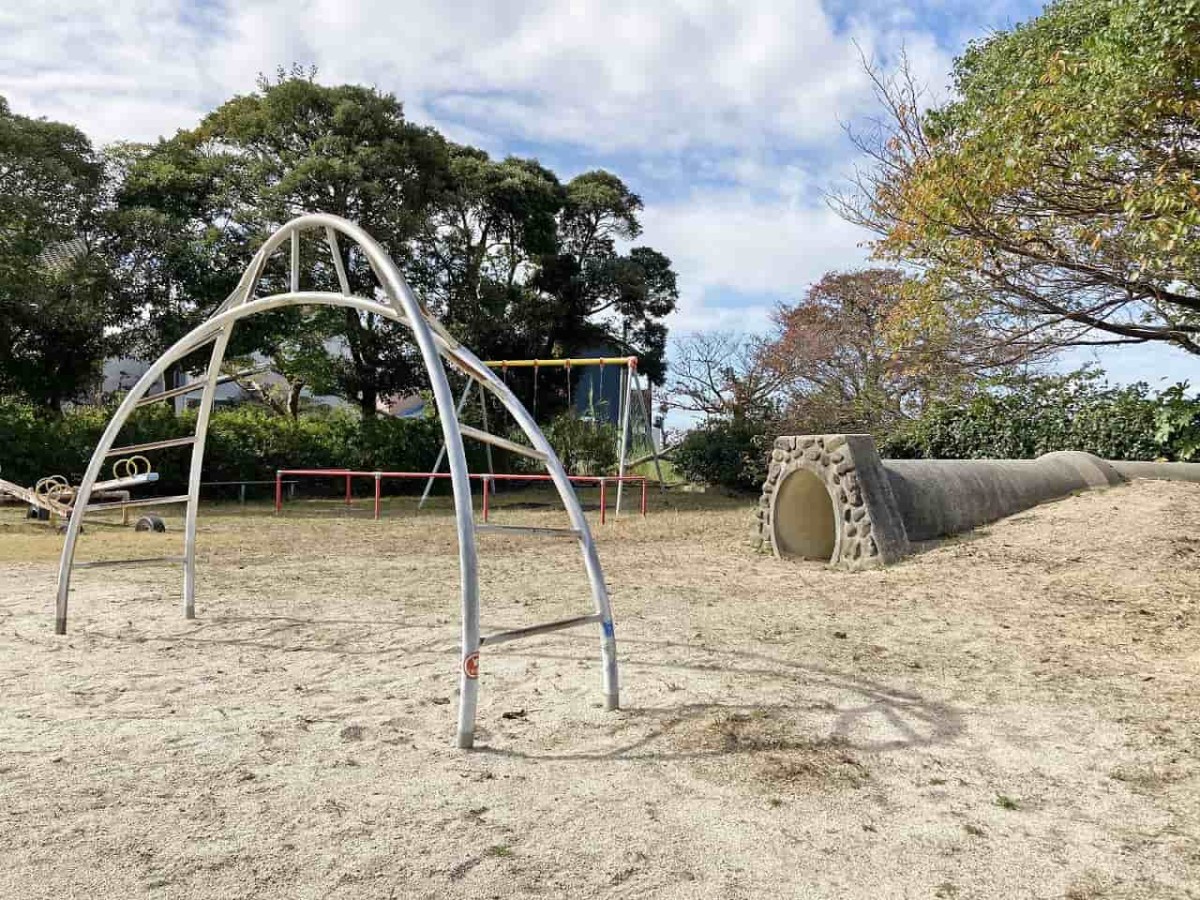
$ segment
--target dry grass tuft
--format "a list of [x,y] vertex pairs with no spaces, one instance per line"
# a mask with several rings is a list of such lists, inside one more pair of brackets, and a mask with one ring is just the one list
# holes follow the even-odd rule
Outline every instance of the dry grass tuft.
[[840,737],[817,739],[797,735],[793,724],[768,711],[754,710],[747,712],[720,712],[691,723],[676,733],[676,741],[683,749],[701,752],[702,756],[724,758],[736,764],[748,765],[754,778],[771,784],[812,787],[857,786],[869,777],[866,767],[853,755],[849,743]]

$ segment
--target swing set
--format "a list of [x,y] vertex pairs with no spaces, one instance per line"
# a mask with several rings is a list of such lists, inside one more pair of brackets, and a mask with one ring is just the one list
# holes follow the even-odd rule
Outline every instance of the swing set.
[[[509,369],[533,369],[531,410],[536,421],[539,398],[539,376],[542,369],[561,369],[565,371],[568,408],[572,405],[572,369],[599,366],[601,396],[603,392],[605,367],[612,367],[621,372],[618,413],[619,428],[618,469],[616,477],[606,479],[592,476],[591,480],[600,480],[602,492],[605,480],[615,481],[617,486],[615,516],[621,513],[624,483],[629,480],[627,469],[648,460],[653,460],[660,491],[664,490],[660,459],[653,434],[653,427],[643,391],[636,387],[638,380],[638,356],[601,357],[501,360],[491,360],[484,363],[491,370],[500,370],[503,381],[507,385]],[[629,458],[633,441],[631,413],[634,405],[638,406],[639,422],[644,428],[649,452],[631,462]],[[422,508],[428,499],[445,457],[444,442],[429,477],[417,508]],[[456,413],[460,419],[477,381],[469,377],[456,407]],[[484,430],[489,431],[487,394],[479,390],[481,418]],[[488,469],[493,481],[496,477],[490,445],[486,445]],[[466,426],[461,426],[468,435],[473,430]],[[510,448],[520,452],[520,444]],[[596,417],[593,400],[593,422]]]

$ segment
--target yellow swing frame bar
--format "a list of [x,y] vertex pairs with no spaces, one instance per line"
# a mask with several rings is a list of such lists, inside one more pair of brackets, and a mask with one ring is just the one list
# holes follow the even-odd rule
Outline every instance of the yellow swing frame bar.
[[492,368],[526,368],[559,367],[622,365],[636,367],[638,358],[634,355],[625,357],[599,358],[531,359],[513,360],[500,360],[486,361],[485,365]]

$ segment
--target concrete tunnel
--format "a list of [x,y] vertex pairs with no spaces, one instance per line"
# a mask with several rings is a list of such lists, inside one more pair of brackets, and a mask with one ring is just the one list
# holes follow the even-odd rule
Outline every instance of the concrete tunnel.
[[780,437],[776,439],[753,528],[752,544],[777,556],[821,560],[852,569],[891,564],[910,552],[912,543],[961,533],[1043,503],[1086,490],[1111,487],[1136,478],[1200,481],[1200,464],[1111,461],[1080,451],[1058,451],[1030,460],[882,460],[870,435],[831,434]]

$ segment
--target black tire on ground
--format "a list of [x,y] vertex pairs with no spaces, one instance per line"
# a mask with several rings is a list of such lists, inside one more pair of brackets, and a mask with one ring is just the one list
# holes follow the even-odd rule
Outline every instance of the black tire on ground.
[[151,532],[162,533],[166,531],[166,526],[164,520],[160,517],[156,515],[147,515],[139,518],[135,525],[135,530],[139,532]]

